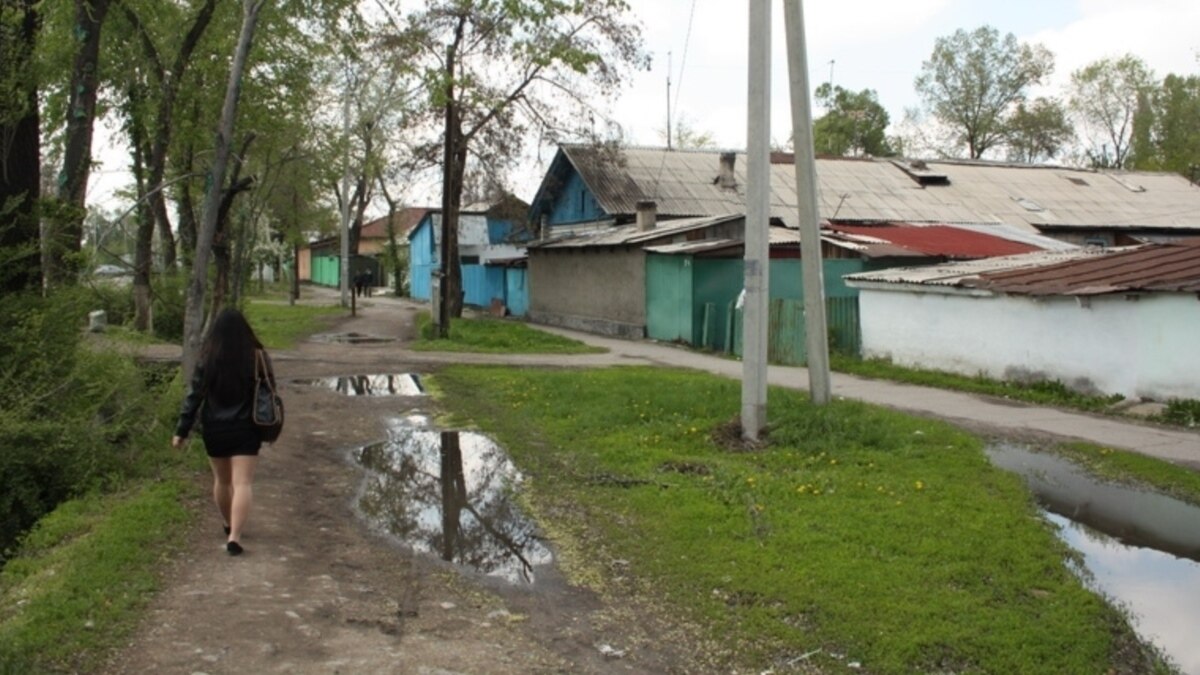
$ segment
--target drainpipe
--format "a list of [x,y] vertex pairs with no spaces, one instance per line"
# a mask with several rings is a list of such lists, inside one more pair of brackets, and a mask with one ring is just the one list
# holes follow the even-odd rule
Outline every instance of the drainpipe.
[[637,230],[640,232],[647,232],[653,230],[656,226],[656,202],[651,200],[641,200],[636,203],[636,216]]

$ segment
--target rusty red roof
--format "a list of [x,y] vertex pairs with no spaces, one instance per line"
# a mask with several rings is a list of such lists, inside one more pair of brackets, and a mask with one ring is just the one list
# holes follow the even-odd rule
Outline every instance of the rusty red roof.
[[892,223],[879,225],[857,225],[831,224],[826,226],[828,230],[864,237],[874,238],[899,250],[907,250],[912,255],[940,257],[951,259],[971,259],[1021,254],[1043,250],[1037,246],[983,233],[946,225],[913,225]]
[[973,285],[986,289],[1015,294],[1040,295],[1094,295],[1143,291],[1200,292],[1200,237],[1163,244],[1152,244],[1093,258],[1072,261],[1054,265],[982,274]]
[[[427,212],[432,209],[425,207],[407,207],[395,213],[394,218],[394,231],[398,241],[403,241],[411,230],[418,225]],[[361,237],[365,239],[383,239],[387,237],[386,225],[387,215],[363,224]]]

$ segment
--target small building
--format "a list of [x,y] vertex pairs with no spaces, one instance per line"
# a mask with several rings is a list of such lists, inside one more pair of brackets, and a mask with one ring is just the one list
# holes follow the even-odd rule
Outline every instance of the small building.
[[[384,263],[383,254],[389,241],[388,216],[383,216],[363,224],[360,236],[358,254],[350,257],[350,275],[352,279],[361,272],[371,270],[375,286],[391,286],[390,272]],[[341,255],[341,235],[318,240],[300,248],[298,259],[300,280],[333,287],[340,287]],[[395,213],[392,220],[392,231],[402,251],[406,253],[408,235],[430,209],[423,207],[407,207]]]
[[[529,306],[525,244],[531,236],[521,224],[528,205],[512,196],[507,196],[491,204],[469,205],[460,211],[458,233],[459,260],[465,304],[478,307],[502,307],[505,314],[524,316]],[[408,235],[408,245],[412,273],[410,291],[412,299],[431,301],[434,272],[441,270],[440,251],[442,214],[440,209],[428,209],[420,221]]]
[[1200,350],[1195,348],[1200,329],[1200,237],[1177,242],[1108,249],[1090,247],[1067,251],[1037,253],[920,268],[900,268],[849,275],[845,282],[859,291],[864,356],[889,359],[897,364],[1007,380],[1056,380],[1076,390],[1136,399],[1200,398]]

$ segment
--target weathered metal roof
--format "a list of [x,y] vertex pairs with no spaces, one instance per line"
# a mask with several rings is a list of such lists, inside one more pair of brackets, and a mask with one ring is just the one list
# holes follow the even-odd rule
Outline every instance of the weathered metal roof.
[[852,274],[844,277],[847,281],[907,285],[922,285],[946,287],[967,287],[970,281],[990,272],[1023,269],[1056,264],[1074,260],[1106,256],[1119,249],[1078,248],[1070,251],[1043,251],[1019,255],[989,258],[917,267],[904,267]]
[[971,284],[977,287],[1011,294],[1044,295],[1095,295],[1149,291],[1200,292],[1200,237],[1174,243],[1146,245],[1113,253],[1107,256],[1071,261],[1059,264],[985,273]]
[[578,248],[632,245],[672,237],[737,219],[742,218],[740,213],[722,216],[693,218],[685,218],[659,222],[653,229],[642,231],[635,225],[599,227],[592,230],[549,239],[528,244],[528,248],[545,249]]
[[[963,259],[1012,255],[1037,251],[1039,247],[991,235],[946,225],[915,226],[902,224],[857,225],[832,224],[827,227],[835,237],[849,235],[855,238],[873,240],[865,243],[883,243],[907,252],[907,256],[926,256]],[[872,257],[881,257],[868,247],[864,250]],[[896,255],[896,253],[886,253],[883,255]]]
[[[1200,230],[1200,189],[1177,174],[1135,172],[1105,172],[1066,168],[981,162],[931,161],[916,163],[871,159],[817,159],[819,216],[824,220],[839,222],[878,222],[1008,224],[1033,232],[1039,228],[1180,229]],[[734,187],[723,187],[718,180],[720,151],[670,151],[660,148],[599,148],[564,144],[561,151],[575,167],[605,213],[634,215],[637,201],[653,200],[663,216],[695,216],[741,213],[745,210],[746,155],[734,153]],[[793,163],[771,164],[771,215],[791,227],[799,226]],[[539,192],[539,200],[552,192],[545,181]]]

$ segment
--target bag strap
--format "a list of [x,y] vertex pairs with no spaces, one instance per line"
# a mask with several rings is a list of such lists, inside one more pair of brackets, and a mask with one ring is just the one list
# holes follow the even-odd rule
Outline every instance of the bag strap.
[[256,382],[266,381],[268,387],[273,394],[276,393],[274,380],[269,363],[265,354],[264,350],[256,349],[255,354],[256,361],[255,364],[255,378]]

